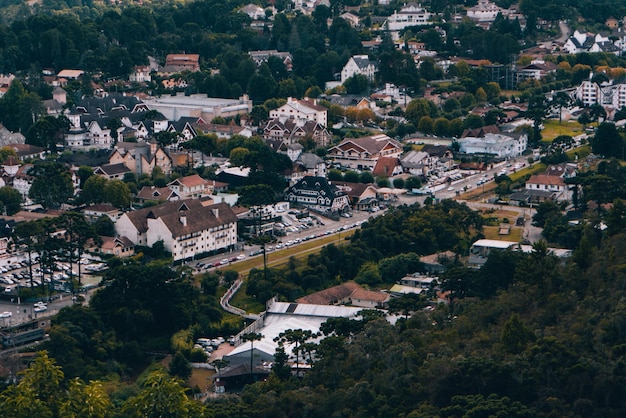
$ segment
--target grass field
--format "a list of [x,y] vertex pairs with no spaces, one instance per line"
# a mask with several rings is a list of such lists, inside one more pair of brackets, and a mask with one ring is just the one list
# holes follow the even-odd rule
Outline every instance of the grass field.
[[551,119],[547,120],[543,123],[544,128],[541,132],[543,138],[542,141],[546,142],[550,142],[560,135],[568,135],[572,137],[582,134],[584,132],[581,124],[576,121],[560,121]]

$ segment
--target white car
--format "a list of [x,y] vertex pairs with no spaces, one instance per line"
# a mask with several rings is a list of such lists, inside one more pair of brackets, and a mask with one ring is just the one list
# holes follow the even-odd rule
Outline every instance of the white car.
[[241,254],[236,257],[238,260],[242,260],[246,258],[246,255],[245,254]]
[[12,312],[8,311],[6,311],[1,313],[0,314],[0,318],[8,318],[12,317]]
[[47,306],[43,305],[34,305],[34,312],[36,313],[43,312],[47,310]]

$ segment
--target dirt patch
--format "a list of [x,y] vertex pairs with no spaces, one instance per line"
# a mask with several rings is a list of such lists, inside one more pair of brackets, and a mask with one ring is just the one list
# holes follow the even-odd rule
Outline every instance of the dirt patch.
[[194,368],[191,376],[187,383],[189,387],[193,388],[198,387],[202,393],[209,392],[212,384],[212,377],[215,373],[215,370],[205,369],[196,369]]

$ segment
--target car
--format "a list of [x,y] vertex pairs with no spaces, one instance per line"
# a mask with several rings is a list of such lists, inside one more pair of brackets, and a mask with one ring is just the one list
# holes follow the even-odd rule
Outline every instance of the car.
[[6,311],[1,313],[0,314],[0,318],[8,318],[12,317],[12,312],[8,311]]
[[449,187],[448,187],[447,191],[451,191],[449,192],[455,191],[455,187],[451,187],[453,186]]
[[246,255],[245,254],[241,254],[237,256],[236,259],[238,260],[242,260],[246,258]]
[[225,259],[220,260],[219,264],[224,265],[228,264],[229,263],[229,259],[227,258],[223,258]]
[[215,262],[211,265],[214,267],[219,267],[221,264],[221,262],[219,261]]
[[34,308],[34,312],[36,313],[43,312],[47,310],[47,306],[43,305],[35,305]]

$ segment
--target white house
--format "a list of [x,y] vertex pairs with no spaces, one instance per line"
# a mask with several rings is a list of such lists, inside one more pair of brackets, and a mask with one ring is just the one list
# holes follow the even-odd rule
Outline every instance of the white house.
[[126,236],[136,245],[153,246],[157,241],[162,241],[166,250],[172,253],[174,262],[192,258],[199,255],[224,251],[233,248],[237,242],[237,217],[228,204],[222,203],[204,206],[200,200],[192,199],[179,201],[169,202],[156,206],[125,213],[115,223],[116,233],[121,236]]
[[481,137],[470,137],[460,138],[458,142],[460,146],[460,152],[468,154],[490,154],[500,158],[518,157],[527,149],[528,137],[526,133],[501,133],[497,134],[493,133],[488,133]]
[[585,52],[603,52],[612,53],[618,56],[621,51],[620,47],[616,46],[610,38],[599,33],[595,35],[591,33],[583,32],[576,30],[572,36],[564,43],[563,50],[568,53],[575,54]]
[[493,22],[499,13],[503,13],[503,9],[502,9],[495,4],[490,2],[489,0],[479,0],[478,4],[467,9],[467,17],[472,20],[479,22]]
[[212,186],[212,182],[201,177],[197,174],[193,174],[185,177],[178,178],[169,183],[168,187],[183,199],[192,198],[198,198],[211,195],[213,190]]
[[351,57],[343,68],[341,72],[341,83],[344,83],[346,80],[355,75],[358,74],[364,75],[368,80],[372,81],[378,68],[378,64],[374,61],[370,60],[367,55],[356,55]]
[[291,118],[296,120],[301,119],[317,122],[324,127],[327,127],[327,115],[328,111],[325,107],[318,105],[316,100],[307,98],[300,100],[288,96],[287,103],[277,109],[271,110],[269,115],[270,119],[275,119],[286,120]]
[[366,169],[373,170],[379,157],[400,157],[403,149],[402,145],[398,142],[384,134],[358,138],[346,138],[339,144],[329,149],[327,156],[336,163],[350,168],[359,170]]
[[430,24],[433,13],[431,13],[416,3],[412,2],[408,4],[405,4],[399,11],[395,11],[391,16],[389,16],[383,25],[383,27],[390,31],[399,31],[411,26],[421,26]]

